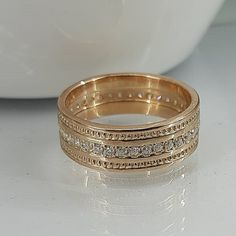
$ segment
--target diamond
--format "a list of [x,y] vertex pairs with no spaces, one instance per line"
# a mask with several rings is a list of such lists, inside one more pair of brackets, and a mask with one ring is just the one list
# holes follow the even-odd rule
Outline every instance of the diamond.
[[100,144],[96,144],[96,142],[93,146],[93,152],[97,155],[102,155],[104,149],[102,145]]
[[81,141],[83,142],[80,142],[80,146],[81,148],[84,152],[88,152],[89,150],[89,146],[90,148],[89,142],[85,141]]
[[74,138],[73,137],[69,135],[67,138],[68,143],[70,144],[74,144]]
[[150,145],[144,145],[146,146],[142,146],[141,151],[142,155],[145,156],[150,156],[152,153],[152,146]]
[[71,135],[67,134],[64,135],[66,141],[69,142],[71,139]]
[[114,156],[115,152],[115,151],[114,147],[110,146],[106,146],[103,153],[105,157],[110,157]]
[[131,157],[135,157],[139,156],[140,152],[140,148],[138,147],[130,147],[129,150],[129,154]]
[[75,139],[74,142],[75,146],[79,146],[78,147],[80,146],[80,140],[79,139]]
[[154,153],[158,153],[163,151],[163,143],[157,143],[153,145],[153,151]]
[[192,136],[194,139],[198,134],[199,130],[197,126],[196,128],[195,128],[191,130]]
[[174,143],[172,139],[168,140],[165,144],[165,148],[167,152],[172,151],[174,147]]
[[175,143],[175,145],[177,148],[182,146],[184,144],[184,140],[183,137],[179,136],[181,137],[176,138]]
[[64,133],[63,132],[63,136],[64,140],[67,140],[68,136],[68,134]]
[[118,147],[116,150],[116,156],[118,157],[122,157],[123,158],[128,156],[128,148],[126,147]]
[[192,138],[192,134],[190,130],[189,132],[186,133],[184,137],[186,143],[189,143],[190,142]]

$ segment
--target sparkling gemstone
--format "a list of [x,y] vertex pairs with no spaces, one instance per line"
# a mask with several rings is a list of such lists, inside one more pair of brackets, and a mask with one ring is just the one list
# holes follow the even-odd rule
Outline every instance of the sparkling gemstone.
[[67,138],[67,140],[69,144],[73,144],[74,142],[74,138],[73,137],[69,135]]
[[150,156],[152,153],[152,146],[150,145],[144,145],[146,146],[142,146],[141,151],[142,155],[145,156]]
[[128,156],[128,148],[126,147],[118,147],[116,150],[116,156],[118,157],[122,157],[123,158]]
[[138,147],[130,147],[129,150],[129,154],[131,157],[135,157],[139,156],[140,152],[140,148]]
[[153,145],[153,151],[154,153],[158,153],[163,151],[163,143],[157,143]]
[[85,152],[89,151],[89,143],[86,141],[82,141],[81,143],[80,141],[80,146],[83,151]]
[[63,136],[63,137],[66,141],[68,138],[68,134],[64,133]]
[[182,146],[184,144],[184,140],[183,137],[178,137],[175,141],[175,145],[177,148]]
[[79,139],[75,139],[74,142],[75,146],[80,146],[80,140]]
[[108,146],[107,145],[104,149],[104,153],[103,151],[105,157],[113,157],[115,153],[115,151],[114,147]]
[[93,147],[93,152],[97,155],[102,155],[104,149],[102,145],[100,144],[94,144]]
[[195,128],[191,130],[192,136],[194,138],[198,135],[198,131],[199,131],[198,127],[196,128]]
[[165,147],[167,152],[172,151],[174,147],[174,143],[172,139],[170,140],[169,140],[165,143]]
[[186,133],[184,137],[186,143],[189,143],[190,142],[192,138],[192,134],[190,130],[189,132]]

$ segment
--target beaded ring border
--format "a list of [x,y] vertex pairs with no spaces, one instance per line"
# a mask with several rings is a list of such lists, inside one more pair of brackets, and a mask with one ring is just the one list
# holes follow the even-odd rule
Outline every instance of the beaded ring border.
[[[78,163],[82,165],[100,170],[124,171],[143,170],[149,170],[155,168],[172,164],[185,158],[194,152],[198,145],[200,116],[200,106],[199,97],[197,93],[194,89],[182,82],[170,78],[150,74],[128,73],[121,73],[117,74],[109,74],[93,77],[79,82],[69,87],[59,96],[58,103],[58,113],[60,144],[65,154]],[[116,114],[131,113],[162,115],[167,118],[165,120],[141,125],[119,126],[100,124],[90,120],[103,115]]]

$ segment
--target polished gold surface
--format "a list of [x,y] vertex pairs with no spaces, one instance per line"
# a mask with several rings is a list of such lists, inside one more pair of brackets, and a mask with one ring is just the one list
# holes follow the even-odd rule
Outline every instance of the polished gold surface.
[[[59,114],[60,137],[62,149],[70,158],[83,165],[99,169],[104,169],[120,171],[123,170],[130,170],[148,169],[171,164],[188,156],[196,149],[198,142],[199,118],[199,97],[195,90],[183,83],[163,76],[159,76],[148,74],[135,74],[127,73],[125,74],[111,74],[99,76],[85,80],[73,85],[64,91],[59,98],[58,102]],[[113,125],[97,123],[92,120],[103,116],[114,115],[117,114],[142,114],[162,117],[164,120],[156,122],[138,125]]]

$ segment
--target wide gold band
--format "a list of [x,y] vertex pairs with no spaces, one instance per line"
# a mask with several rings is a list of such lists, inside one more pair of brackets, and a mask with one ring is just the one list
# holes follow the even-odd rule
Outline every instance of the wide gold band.
[[[60,135],[61,146],[64,152],[72,159],[81,164],[92,168],[114,170],[118,171],[127,170],[151,169],[157,167],[171,164],[188,156],[196,149],[198,143],[199,119],[199,97],[196,91],[187,85],[179,81],[162,76],[157,76],[149,74],[135,74],[128,73],[124,74],[110,74],[94,77],[87,80],[78,82],[67,89],[62,93],[58,100]],[[139,125],[135,125],[117,126],[97,123],[91,120],[103,116],[117,114],[129,114],[132,113],[158,116],[166,118],[162,121]]]

